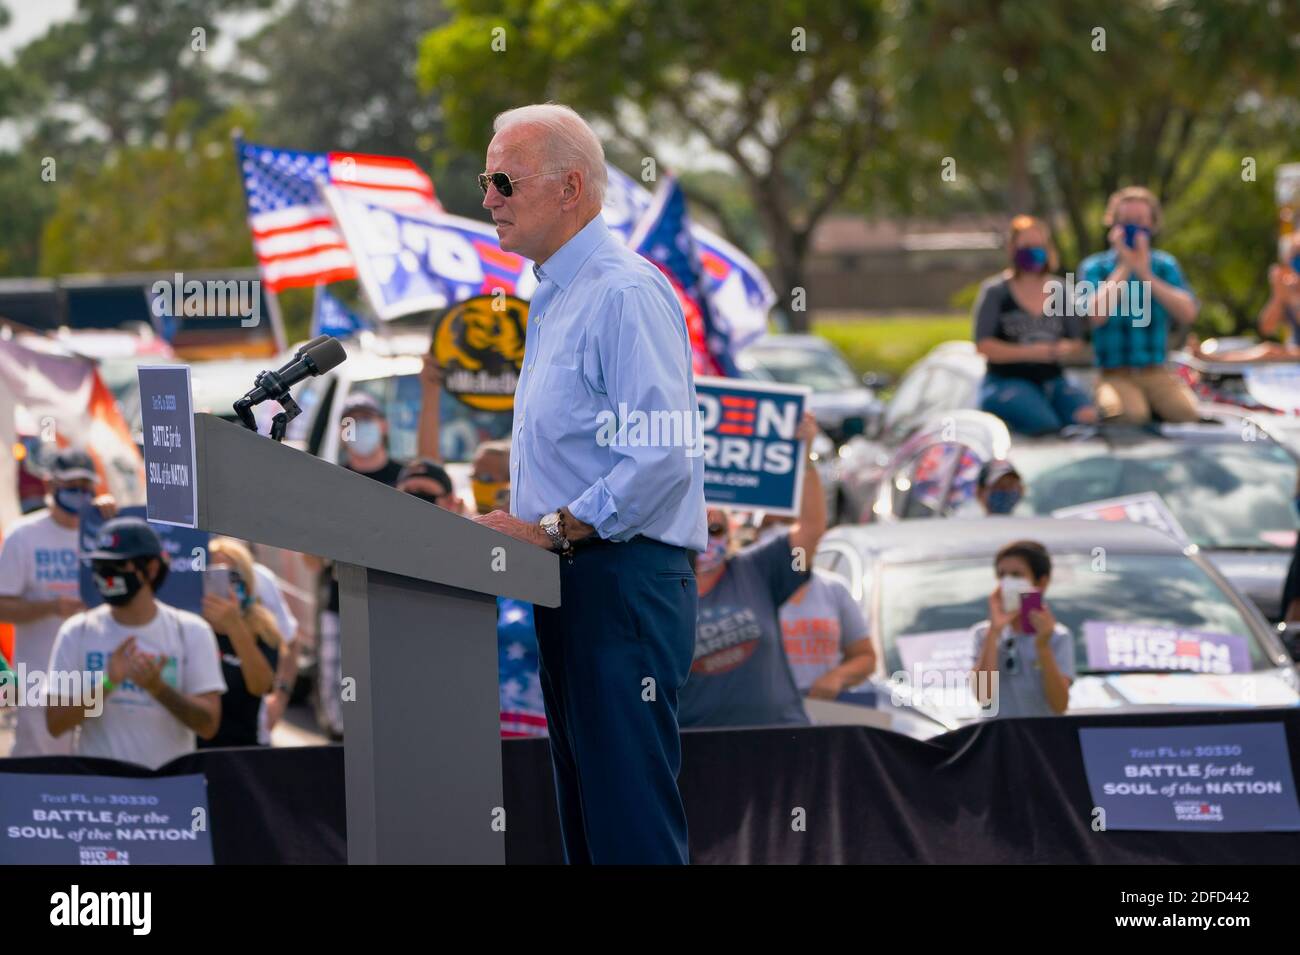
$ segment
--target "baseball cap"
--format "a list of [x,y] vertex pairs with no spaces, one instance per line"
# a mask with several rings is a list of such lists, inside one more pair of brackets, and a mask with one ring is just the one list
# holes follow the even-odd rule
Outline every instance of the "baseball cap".
[[349,394],[342,407],[341,415],[345,417],[354,416],[358,413],[363,413],[386,419],[386,415],[382,406],[374,397],[365,392],[357,391]]
[[137,517],[119,517],[105,523],[96,536],[95,550],[86,555],[89,560],[123,560],[141,557],[162,557],[162,544],[157,534],[144,519]]
[[407,463],[400,471],[395,484],[399,486],[409,479],[416,478],[423,478],[430,479],[438,483],[449,492],[453,489],[453,483],[449,474],[441,465],[431,459],[419,458]]
[[980,468],[978,486],[982,488],[990,487],[1003,477],[1009,475],[1020,477],[1019,473],[1009,461],[1000,459],[987,462]]
[[86,452],[75,450],[65,449],[55,456],[50,466],[49,472],[52,479],[68,481],[88,480],[94,482],[98,480],[97,474],[93,460]]

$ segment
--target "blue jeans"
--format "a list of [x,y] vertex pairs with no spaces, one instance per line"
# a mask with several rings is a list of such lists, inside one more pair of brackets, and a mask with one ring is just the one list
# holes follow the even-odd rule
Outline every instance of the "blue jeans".
[[1091,404],[1088,395],[1081,389],[1069,383],[1061,374],[1041,384],[1022,378],[1006,377],[987,373],[979,391],[979,409],[1001,418],[1012,431],[1029,435],[1038,435],[1058,432],[1065,426],[1075,423],[1075,415],[1078,410]]

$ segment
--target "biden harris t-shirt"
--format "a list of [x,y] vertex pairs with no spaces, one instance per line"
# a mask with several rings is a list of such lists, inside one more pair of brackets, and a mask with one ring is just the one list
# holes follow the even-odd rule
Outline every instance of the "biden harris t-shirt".
[[740,551],[728,560],[725,571],[709,594],[699,596],[695,653],[690,674],[680,693],[678,715],[681,727],[805,725],[809,722],[784,651],[778,609],[810,576],[807,571],[794,570],[788,533],[782,533]]

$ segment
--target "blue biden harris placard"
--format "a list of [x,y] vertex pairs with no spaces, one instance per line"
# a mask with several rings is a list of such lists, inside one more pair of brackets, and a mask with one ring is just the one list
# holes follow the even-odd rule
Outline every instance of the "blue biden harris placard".
[[795,436],[809,393],[808,388],[726,378],[696,378],[697,399],[700,415],[700,450],[705,465],[704,490],[707,504],[742,510],[761,510],[778,515],[796,515],[802,484],[805,457]]
[[1096,821],[1107,830],[1194,831],[1211,832],[1300,831],[1300,814],[1284,725],[1279,722],[1183,726],[1080,728],[1079,737]]

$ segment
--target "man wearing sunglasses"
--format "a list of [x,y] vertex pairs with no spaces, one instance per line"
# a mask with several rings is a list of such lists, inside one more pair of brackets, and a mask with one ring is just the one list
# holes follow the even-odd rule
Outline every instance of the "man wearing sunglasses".
[[[660,271],[611,234],[600,217],[606,176],[602,145],[585,121],[569,108],[545,103],[498,115],[480,183],[503,249],[532,259],[539,284],[530,302],[524,364],[516,389],[510,461],[511,510],[477,517],[478,522],[560,553],[561,605],[535,608],[542,685],[566,860],[575,863],[686,863],[686,818],[676,781],[681,761],[676,702],[692,660],[697,594],[688,554],[704,549],[707,540],[696,399],[686,323],[671,287]],[[675,432],[650,434],[629,428],[632,413],[685,425]],[[610,415],[619,422],[615,438],[608,438]]]

